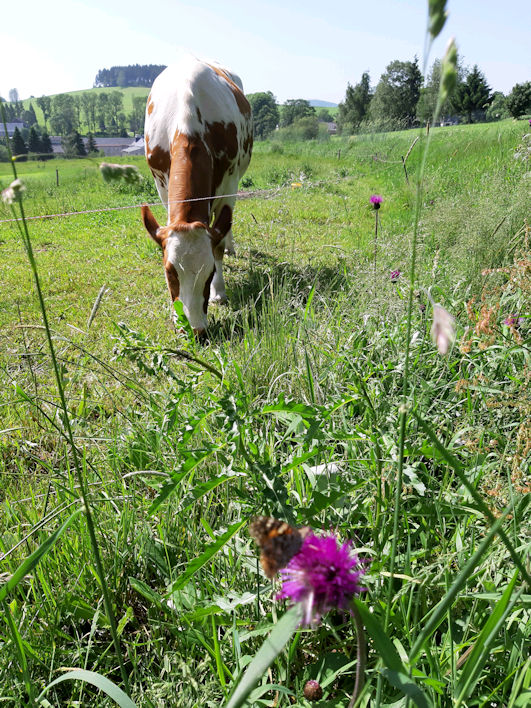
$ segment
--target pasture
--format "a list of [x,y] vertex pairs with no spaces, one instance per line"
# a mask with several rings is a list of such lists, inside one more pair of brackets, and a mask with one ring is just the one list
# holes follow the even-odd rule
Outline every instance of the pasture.
[[[139,706],[219,706],[284,610],[258,567],[256,547],[246,529],[251,516],[265,514],[351,538],[360,556],[371,560],[361,598],[376,622],[368,636],[366,682],[357,706],[525,706],[531,694],[530,589],[518,564],[529,567],[530,522],[529,323],[531,285],[528,216],[529,164],[513,156],[528,127],[522,120],[433,129],[421,201],[411,310],[408,314],[411,249],[418,172],[427,137],[416,130],[297,144],[257,142],[235,211],[236,256],[224,259],[229,306],[209,306],[209,341],[202,346],[172,327],[160,253],[141,226],[138,204],[159,201],[143,158],[131,158],[145,178],[140,187],[104,185],[96,159],[18,163],[26,216],[90,212],[28,221],[78,461],[87,487],[132,699]],[[122,683],[86,520],[82,514],[75,465],[27,257],[16,224],[0,222],[0,594],[5,619],[0,625],[0,701],[9,706],[33,705],[44,687],[68,668],[86,669]],[[307,706],[302,690],[308,678],[319,680],[325,695],[319,706],[348,706],[356,669],[356,629],[351,617],[330,613],[319,626],[299,631],[262,680],[252,705]],[[52,706],[116,705],[88,684],[66,681],[53,686],[45,696]],[[432,307],[428,294],[456,317],[457,340],[447,356],[439,355],[430,338]],[[376,242],[371,194],[383,196]],[[406,415],[401,414],[408,331],[409,351]],[[11,183],[10,165],[0,165],[0,188]],[[39,548],[45,549],[39,563],[22,565]],[[10,207],[0,204],[0,221],[13,217]],[[401,159],[419,136],[407,160],[408,184]],[[165,209],[157,205],[153,214],[164,223]],[[2,597],[1,590],[15,576],[18,580]]]

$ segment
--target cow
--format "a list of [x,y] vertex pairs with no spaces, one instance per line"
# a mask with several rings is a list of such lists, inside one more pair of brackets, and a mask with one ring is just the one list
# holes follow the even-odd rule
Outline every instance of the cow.
[[163,71],[154,81],[146,106],[145,135],[145,152],[159,195],[167,210],[167,224],[160,227],[146,203],[141,208],[142,221],[148,233],[162,249],[166,279],[172,302],[180,300],[189,323],[197,335],[205,334],[209,299],[223,304],[227,299],[222,270],[223,252],[233,252],[232,215],[239,181],[250,163],[253,139],[251,108],[244,95],[242,83],[239,77],[216,63],[210,63],[188,56]]

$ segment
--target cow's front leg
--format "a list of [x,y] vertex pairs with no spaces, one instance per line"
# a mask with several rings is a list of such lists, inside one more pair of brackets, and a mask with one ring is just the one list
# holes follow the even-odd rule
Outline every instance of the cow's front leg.
[[224,250],[225,254],[232,256],[236,255],[233,238],[232,229],[230,229],[227,234],[225,238],[225,245]]
[[225,239],[222,240],[213,250],[215,266],[215,272],[212,280],[210,292],[210,301],[220,304],[224,304],[227,302],[227,298],[222,270],[223,264],[223,257],[225,249]]

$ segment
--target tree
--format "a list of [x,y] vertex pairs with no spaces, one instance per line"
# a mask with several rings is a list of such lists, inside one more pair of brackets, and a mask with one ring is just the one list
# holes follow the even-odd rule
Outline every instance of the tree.
[[108,103],[107,108],[110,119],[110,124],[117,130],[120,126],[120,114],[123,108],[123,92],[116,90],[110,92],[108,95]]
[[94,87],[110,87],[143,86],[150,87],[155,79],[166,67],[165,65],[136,65],[118,66],[114,66],[109,69],[103,69],[99,70],[95,78]]
[[30,126],[37,125],[37,119],[34,108],[32,103],[30,101],[29,108],[23,112],[22,117],[24,122]]
[[[13,156],[19,156],[26,155],[28,151],[27,147],[19,130],[17,126],[13,132],[11,148]],[[23,157],[21,161],[27,159]]]
[[17,104],[19,99],[18,89],[14,88],[13,88],[9,90],[9,100],[12,104],[13,103]]
[[84,116],[86,125],[87,125],[89,131],[93,132],[96,128],[97,93],[93,92],[85,92],[80,95],[80,101]]
[[107,114],[108,110],[108,99],[109,101],[108,93],[104,92],[97,94],[97,115],[98,125],[101,131],[105,132]]
[[496,91],[492,96],[491,102],[486,112],[486,119],[490,121],[502,120],[511,116],[507,107],[507,99],[502,92]]
[[61,135],[65,136],[76,130],[78,126],[75,105],[73,97],[68,94],[59,94],[53,97],[52,104],[52,112],[50,122],[52,129]]
[[133,96],[132,101],[132,110],[129,116],[129,127],[134,134],[139,134],[143,132],[144,126],[146,99],[142,96]]
[[531,80],[522,84],[516,84],[507,98],[507,108],[513,118],[518,118],[523,115],[531,112]]
[[38,107],[40,108],[43,114],[44,120],[44,127],[47,128],[47,122],[51,114],[51,97],[44,95],[36,99]]
[[338,118],[338,122],[341,131],[351,134],[355,132],[366,115],[372,98],[370,86],[370,77],[368,72],[364,72],[361,77],[361,81],[353,87],[348,83],[344,102],[339,104]]
[[275,97],[271,91],[259,92],[246,96],[251,106],[253,114],[253,126],[255,138],[263,139],[267,138],[276,128],[279,122],[279,112]]
[[37,154],[42,152],[42,143],[41,138],[34,126],[33,125],[30,129],[28,143],[28,149],[29,153]]
[[42,131],[41,146],[42,155],[41,159],[44,160],[52,159],[54,157],[53,148],[50,137],[46,131]]
[[411,126],[415,120],[417,103],[419,99],[422,82],[422,77],[416,56],[413,62],[409,61],[404,62],[396,60],[392,62],[387,66],[385,71],[381,76],[370,104],[368,113],[371,119],[381,122],[386,121],[393,121],[397,123],[398,127]]
[[280,126],[284,127],[292,124],[296,121],[306,117],[315,117],[315,108],[310,105],[309,101],[302,99],[288,99],[282,108]]
[[325,108],[320,108],[317,112],[317,118],[318,122],[328,123],[333,122],[334,122],[334,118],[332,114]]
[[88,155],[100,152],[98,150],[98,149],[97,145],[91,132],[90,131],[87,135],[87,143],[86,150]]
[[484,118],[486,110],[490,104],[491,96],[491,91],[484,75],[480,70],[476,64],[473,68],[466,73],[465,79],[457,84],[454,96],[452,102],[455,107],[457,112],[465,117],[467,122],[471,123],[475,119],[480,119]]
[[63,138],[62,143],[65,155],[68,157],[83,156],[87,156],[86,148],[80,135],[77,131],[73,131]]

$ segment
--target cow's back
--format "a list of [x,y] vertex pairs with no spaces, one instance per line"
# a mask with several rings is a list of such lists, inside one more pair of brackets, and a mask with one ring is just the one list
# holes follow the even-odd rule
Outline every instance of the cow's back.
[[[243,93],[242,83],[238,76],[214,63],[210,64],[189,56],[176,64],[168,67],[158,76],[153,84],[146,107],[145,133],[146,141],[146,156],[155,176],[169,173],[172,146],[177,135],[185,135],[205,141],[214,159],[227,152],[227,145],[222,141],[216,141],[215,136],[220,134],[220,127],[229,131],[233,139],[231,158],[236,159],[236,172],[243,174],[248,164],[252,142],[252,128],[250,107]],[[234,156],[234,147],[238,153]]]

